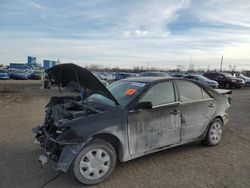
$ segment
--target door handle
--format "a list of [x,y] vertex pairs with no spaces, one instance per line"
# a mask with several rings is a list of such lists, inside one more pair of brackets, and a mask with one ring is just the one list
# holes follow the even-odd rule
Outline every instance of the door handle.
[[214,105],[216,104],[212,103],[208,105],[208,107],[213,108],[216,106]]
[[180,113],[178,110],[173,110],[169,113],[175,115],[176,115]]

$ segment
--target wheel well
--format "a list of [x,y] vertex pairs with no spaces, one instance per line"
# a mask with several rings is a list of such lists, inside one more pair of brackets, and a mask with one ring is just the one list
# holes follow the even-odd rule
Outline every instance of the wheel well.
[[205,137],[210,125],[212,124],[210,123],[216,119],[220,119],[223,125],[224,125],[224,124],[223,120],[221,116],[217,116],[212,120],[210,121],[202,135],[202,137]]
[[93,135],[92,138],[95,139],[102,139],[106,141],[111,144],[114,148],[117,154],[118,159],[120,160],[122,152],[122,148],[120,140],[115,136],[111,134],[107,133],[101,133],[99,134]]
[[220,119],[223,125],[224,125],[224,124],[223,120],[221,116],[217,116],[213,119],[219,118],[217,119]]

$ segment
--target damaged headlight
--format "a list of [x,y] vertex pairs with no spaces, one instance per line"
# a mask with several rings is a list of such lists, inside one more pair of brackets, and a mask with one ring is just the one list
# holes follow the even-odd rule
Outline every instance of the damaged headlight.
[[62,133],[56,137],[58,138],[55,140],[62,142],[75,142],[79,140],[79,138],[75,131],[69,128],[65,130],[59,130],[57,131]]
[[70,128],[61,127],[63,128],[57,128],[56,132],[57,134],[61,134],[65,131],[69,129]]

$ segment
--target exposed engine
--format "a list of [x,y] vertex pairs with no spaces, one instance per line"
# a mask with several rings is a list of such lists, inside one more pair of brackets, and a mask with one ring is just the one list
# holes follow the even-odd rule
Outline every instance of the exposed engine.
[[47,104],[46,109],[45,119],[43,124],[33,129],[33,132],[37,134],[35,138],[36,142],[40,144],[41,146],[46,152],[47,157],[51,158],[52,160],[57,161],[61,151],[62,145],[57,142],[57,138],[65,131],[70,128],[64,125],[74,119],[105,112],[108,108],[102,105],[90,102],[82,101],[80,97],[73,97],[69,96],[67,97],[52,97],[49,103]]

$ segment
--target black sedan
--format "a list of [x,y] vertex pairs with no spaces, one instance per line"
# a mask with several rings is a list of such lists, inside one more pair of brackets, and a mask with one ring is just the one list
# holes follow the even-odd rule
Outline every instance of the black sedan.
[[183,77],[184,78],[195,80],[199,82],[203,83],[203,84],[213,88],[218,88],[219,85],[217,81],[211,80],[201,75],[191,74],[188,75]]
[[192,142],[201,140],[205,145],[214,146],[220,143],[222,137],[223,127],[229,120],[227,110],[230,106],[227,97],[208,87],[198,82],[179,78],[153,77],[130,78],[110,84],[107,88],[93,75],[87,70],[73,64],[61,64],[47,70],[50,79],[61,88],[66,86],[72,82],[76,82],[79,88],[79,95],[60,97],[52,97],[47,106],[45,120],[42,125],[33,129],[36,134],[35,141],[41,145],[46,152],[38,158],[44,164],[50,159],[55,162],[57,170],[67,172],[70,168],[77,180],[82,183],[89,185],[99,183],[109,177],[116,165],[117,161],[123,162],[161,150]]

